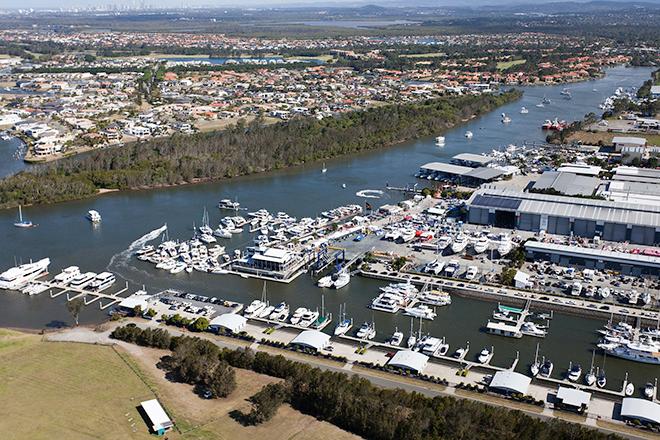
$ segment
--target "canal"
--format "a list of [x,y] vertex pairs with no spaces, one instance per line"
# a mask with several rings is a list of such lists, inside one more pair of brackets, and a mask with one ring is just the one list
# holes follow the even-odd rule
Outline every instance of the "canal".
[[[356,196],[356,192],[366,189],[382,189],[386,184],[402,186],[416,182],[412,176],[422,163],[447,160],[459,152],[484,152],[516,143],[542,141],[545,135],[539,128],[545,119],[577,120],[590,112],[600,113],[599,104],[617,88],[639,86],[650,74],[650,69],[617,67],[608,70],[605,78],[568,85],[574,99],[564,100],[559,93],[565,86],[525,87],[523,98],[447,132],[445,148],[435,147],[433,138],[426,138],[385,149],[326,161],[327,173],[321,173],[322,164],[310,164],[286,170],[212,183],[164,189],[107,194],[94,199],[24,209],[25,216],[40,226],[27,231],[11,227],[17,212],[0,211],[0,270],[13,265],[15,261],[51,257],[53,273],[68,265],[79,265],[83,271],[112,270],[135,289],[143,285],[150,291],[174,288],[248,303],[261,295],[262,282],[237,277],[195,273],[171,275],[131,258],[129,249],[141,237],[167,223],[170,238],[190,239],[193,223],[199,224],[205,207],[209,210],[214,224],[227,213],[215,209],[218,199],[235,198],[250,210],[265,208],[272,212],[283,211],[298,217],[318,215],[323,210],[350,203],[364,204],[365,200]],[[452,306],[438,309],[438,317],[432,322],[425,322],[423,331],[439,337],[446,336],[452,351],[470,341],[471,347],[469,358],[474,358],[483,347],[495,346],[494,365],[509,365],[519,351],[521,359],[517,370],[526,372],[533,357],[537,342],[541,343],[540,352],[555,363],[554,376],[559,377],[567,370],[569,361],[578,362],[587,371],[597,339],[596,331],[605,321],[556,313],[547,338],[542,340],[530,337],[516,340],[488,335],[480,331],[496,304],[454,296]],[[337,315],[339,304],[346,303],[348,315],[354,318],[356,325],[367,320],[375,320],[379,340],[385,340],[397,327],[409,336],[410,318],[372,311],[366,307],[384,283],[355,276],[347,287],[339,291],[325,291],[324,299],[327,309]],[[28,328],[58,327],[72,323],[61,298],[50,299],[47,294],[31,297],[16,293],[1,293],[0,298],[0,326]],[[288,285],[269,283],[268,292],[270,302],[286,301],[293,307],[320,307],[322,292],[307,274]],[[609,388],[618,388],[627,370],[638,387],[658,376],[658,367],[609,358],[605,362]],[[16,171],[16,165],[8,151],[15,150],[16,145],[5,142],[0,145],[0,176]],[[246,232],[222,243],[230,250],[251,244],[253,236]],[[96,308],[90,306],[82,313],[81,322],[85,324],[99,322],[105,315]],[[98,210],[103,215],[103,223],[94,228],[83,216],[90,209]],[[380,200],[368,199],[375,206],[400,200],[402,194],[386,192]],[[502,111],[510,116],[513,122],[505,125],[500,122]],[[543,108],[535,107],[544,96],[553,101]],[[471,141],[464,137],[466,129],[475,133]],[[597,354],[595,363],[600,366],[604,360]],[[519,114],[522,106],[530,110],[528,114]]]

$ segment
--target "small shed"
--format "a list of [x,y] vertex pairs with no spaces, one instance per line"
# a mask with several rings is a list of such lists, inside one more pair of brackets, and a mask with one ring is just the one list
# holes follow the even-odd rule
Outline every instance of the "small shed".
[[515,274],[514,278],[515,286],[516,288],[525,289],[530,287],[532,283],[531,283],[529,274],[526,273],[519,270]]
[[306,348],[311,348],[316,351],[320,351],[328,346],[330,341],[330,336],[322,332],[315,330],[306,330],[301,333],[297,336],[291,342],[292,345],[297,345]]
[[174,422],[169,417],[157,399],[151,399],[153,400],[144,401],[140,404],[151,425],[151,430],[158,435],[162,435],[174,426]]
[[591,393],[572,388],[560,386],[556,395],[556,403],[560,405],[561,408],[574,410],[581,413],[587,410],[591,399]]
[[508,371],[499,371],[495,373],[489,385],[489,389],[495,391],[506,394],[518,393],[521,394],[526,395],[531,382],[531,378],[520,373],[506,370]]
[[233,333],[237,333],[245,329],[245,327],[248,319],[240,315],[230,313],[226,313],[221,315],[214,318],[210,321],[209,326],[211,329],[216,331],[222,328],[227,330]]
[[391,366],[408,370],[411,370],[416,373],[422,373],[428,362],[429,357],[419,352],[408,350],[400,350],[392,357],[388,363]]

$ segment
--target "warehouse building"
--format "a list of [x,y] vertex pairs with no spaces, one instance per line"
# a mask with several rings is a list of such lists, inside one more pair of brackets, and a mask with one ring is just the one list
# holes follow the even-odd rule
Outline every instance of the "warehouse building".
[[660,242],[660,206],[655,205],[541,194],[485,187],[474,192],[466,204],[468,211],[468,222],[473,224],[492,225],[505,228],[537,232],[542,231],[553,234],[577,236],[587,238],[599,237],[607,241],[628,242],[647,245],[654,245]]
[[475,168],[439,162],[431,162],[421,166],[419,172],[414,176],[421,179],[440,181],[448,181],[469,186],[476,186],[497,180],[507,173],[503,169],[488,167],[479,167]]
[[544,193],[551,193],[567,195],[575,195],[592,196],[602,183],[600,179],[594,177],[577,175],[572,173],[552,171],[545,171],[534,183],[532,187],[532,191]]

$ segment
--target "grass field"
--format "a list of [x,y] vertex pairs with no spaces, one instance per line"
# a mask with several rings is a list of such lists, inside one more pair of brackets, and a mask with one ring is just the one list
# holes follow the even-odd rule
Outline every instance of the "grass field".
[[620,133],[597,132],[579,131],[570,135],[568,139],[570,141],[579,141],[586,145],[598,145],[599,141],[606,145],[612,145],[612,138],[616,136],[627,136],[646,138],[649,145],[660,145],[660,135],[641,134],[637,133],[632,134]]
[[167,435],[170,440],[183,439],[205,440],[216,439],[308,439],[331,438],[340,440],[358,438],[331,425],[300,413],[284,405],[272,420],[257,427],[244,427],[234,420],[230,414],[235,411],[247,410],[249,405],[246,399],[267,384],[278,379],[243,370],[237,370],[237,390],[227,399],[205,400],[194,394],[190,385],[169,382],[156,364],[165,351],[143,348],[131,345],[125,348],[62,342],[43,342],[39,335],[27,335],[0,329],[0,436],[3,440],[46,439],[154,439],[136,408],[141,401],[157,397],[177,424],[178,432],[172,431]]
[[518,60],[506,61],[498,62],[496,65],[496,69],[499,70],[503,71],[517,65],[523,64],[527,61],[523,59],[524,60]]

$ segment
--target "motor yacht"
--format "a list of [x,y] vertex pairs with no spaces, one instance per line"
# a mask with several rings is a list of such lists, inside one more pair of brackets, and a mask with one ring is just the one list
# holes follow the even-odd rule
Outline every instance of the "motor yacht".
[[575,365],[571,364],[568,371],[567,376],[568,380],[572,382],[577,382],[580,378],[582,374],[582,369],[580,365],[579,364],[575,364]]
[[336,275],[336,278],[332,277],[334,278],[332,287],[336,289],[340,289],[344,287],[350,283],[350,275],[347,271],[343,270]]
[[93,223],[100,223],[102,219],[100,214],[95,210],[89,210],[87,214],[86,213],[86,218]]
[[286,302],[280,302],[274,309],[270,315],[268,319],[280,321],[285,322],[289,315],[289,307]]
[[314,311],[308,310],[304,312],[300,318],[299,326],[304,328],[308,327],[318,319],[320,315],[318,311]]
[[108,289],[115,283],[116,279],[113,273],[107,272],[102,272],[95,277],[93,281],[89,285],[89,289],[93,291],[100,292]]
[[452,252],[457,254],[463,252],[468,245],[469,241],[468,239],[465,235],[461,234],[454,239],[452,244],[451,247]]
[[219,201],[218,206],[219,209],[232,210],[236,211],[240,210],[240,205],[237,201],[233,201],[229,199],[223,199]]
[[523,323],[521,327],[520,331],[525,335],[544,338],[547,334],[547,330],[541,328],[533,322],[529,321]]
[[10,269],[0,274],[0,289],[15,290],[19,290],[30,282],[48,274],[48,267],[50,263],[50,258],[45,258],[38,261],[20,265]]
[[395,294],[389,293],[382,293],[371,302],[370,308],[376,310],[382,311],[390,313],[396,313],[400,310],[402,299],[401,297]]
[[77,276],[81,273],[78,266],[71,266],[62,270],[62,272],[54,277],[52,281],[57,284],[66,285],[70,283]]
[[309,311],[307,308],[301,307],[295,310],[290,320],[291,324],[295,325],[299,324],[300,321],[303,315]]
[[95,278],[97,274],[93,272],[82,273],[77,275],[73,278],[69,284],[70,287],[74,289],[83,289],[92,282]]
[[470,266],[469,266],[465,274],[465,278],[468,280],[474,280],[478,275],[479,271],[477,266],[472,265]]
[[446,356],[448,352],[450,347],[448,343],[446,343],[446,339],[443,337],[440,344],[437,349],[433,354],[435,355],[433,356]]
[[438,260],[433,260],[425,265],[423,269],[423,272],[432,274],[439,275],[443,272],[445,265],[444,261]]
[[450,305],[452,301],[449,293],[438,290],[430,290],[428,291],[424,291],[419,294],[417,298],[420,302],[433,306],[445,306]]
[[437,137],[436,138],[436,145],[439,146],[444,146],[446,140],[444,136],[439,136]]
[[483,348],[478,357],[478,362],[482,364],[488,364],[492,358],[493,356],[493,352],[487,348]]
[[334,283],[331,275],[330,275],[322,277],[318,280],[317,285],[320,288],[328,288],[332,287]]
[[539,375],[543,377],[549,378],[550,377],[552,373],[554,368],[554,364],[548,359],[544,358],[542,363],[540,369]]
[[258,313],[258,317],[261,318],[267,318],[274,312],[275,308],[275,306],[270,305],[267,303],[266,307],[265,307]]
[[187,265],[186,263],[182,262],[176,262],[175,265],[170,271],[171,274],[177,274],[182,272],[186,269]]
[[213,236],[225,239],[230,239],[232,238],[232,234],[229,230],[221,228],[218,228],[214,230],[212,234]]
[[448,264],[446,265],[444,270],[445,276],[450,277],[456,277],[459,269],[460,269],[460,264],[458,260],[450,260]]
[[502,257],[503,257],[510,253],[512,249],[513,245],[513,244],[509,237],[505,235],[501,238],[497,248],[498,254]]
[[501,116],[501,122],[504,123],[510,123],[512,121],[510,117],[504,113],[502,113]]
[[394,346],[398,346],[402,343],[404,335],[402,332],[398,331],[398,328],[397,328],[388,341],[388,344]]
[[374,338],[376,334],[375,325],[373,322],[371,323],[366,322],[362,324],[362,325],[358,330],[356,334],[357,338],[362,339],[366,339],[370,340],[374,339]]
[[520,111],[521,114],[528,114],[529,112],[527,108],[523,106]]
[[653,400],[655,391],[655,387],[654,383],[649,382],[645,384],[644,391],[643,390],[644,396],[648,399],[649,399]]
[[606,371],[602,370],[598,372],[597,377],[596,385],[600,388],[604,388],[605,387],[607,382],[605,372]]
[[439,253],[440,253],[449,246],[450,246],[452,242],[452,238],[448,235],[444,235],[440,237],[436,243],[436,248]]
[[628,382],[624,390],[624,393],[626,397],[629,397],[633,395],[634,393],[635,388],[633,383],[629,382]]
[[483,253],[487,251],[490,245],[490,241],[487,236],[482,236],[474,243],[473,247],[475,254],[479,254]]
[[409,316],[420,318],[428,320],[433,320],[437,315],[433,309],[424,304],[419,304],[412,307],[408,307],[404,309],[404,315]]
[[254,300],[245,308],[244,313],[244,315],[249,316],[258,316],[259,313],[267,306],[266,303],[260,300]]

